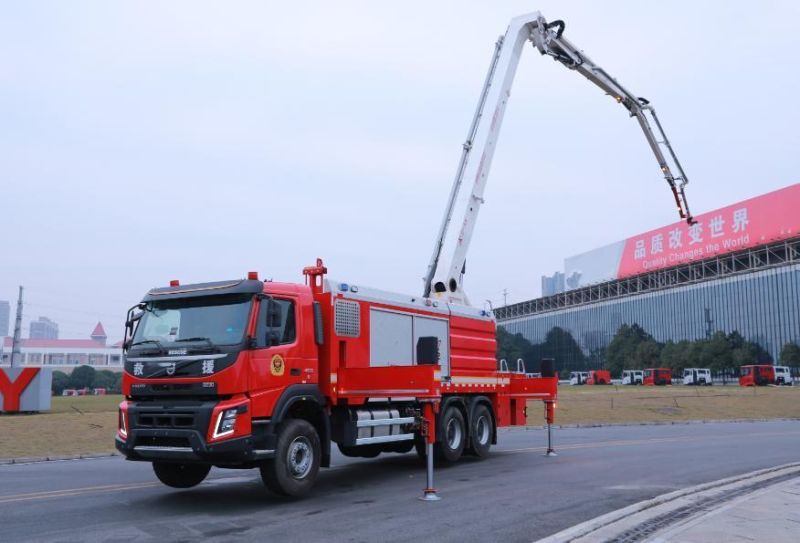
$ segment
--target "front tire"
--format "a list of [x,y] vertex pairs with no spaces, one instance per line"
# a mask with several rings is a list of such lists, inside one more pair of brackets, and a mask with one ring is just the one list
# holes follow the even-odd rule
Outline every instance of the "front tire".
[[475,408],[471,425],[471,450],[478,458],[485,458],[489,455],[494,429],[493,419],[489,410],[485,405],[481,404]]
[[158,479],[165,485],[175,488],[191,488],[201,483],[206,477],[210,471],[211,466],[202,464],[190,464],[159,462],[152,462],[153,469]]
[[440,428],[438,434],[439,438],[435,445],[436,457],[447,462],[455,462],[459,460],[465,447],[466,441],[466,435],[464,418],[461,412],[458,408],[451,406],[444,413],[440,420]]
[[274,459],[264,463],[260,468],[262,480],[269,490],[276,494],[295,498],[300,497],[308,493],[314,485],[320,465],[321,453],[321,445],[319,436],[314,428],[309,422],[299,419],[289,419],[283,426],[279,434]]

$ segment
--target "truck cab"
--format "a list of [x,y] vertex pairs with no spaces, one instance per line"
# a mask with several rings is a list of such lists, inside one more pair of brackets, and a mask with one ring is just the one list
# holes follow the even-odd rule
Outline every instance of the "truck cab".
[[712,381],[710,369],[704,368],[685,368],[683,374],[683,384],[687,385],[708,386],[712,386]]
[[643,370],[623,370],[621,382],[624,385],[642,385],[644,377]]
[[791,374],[791,369],[786,366],[774,366],[775,379],[774,382],[776,385],[785,386],[793,386],[793,378]]
[[672,384],[672,377],[671,370],[667,368],[649,368],[644,370],[643,371],[643,385],[650,386],[662,386]]
[[588,377],[586,381],[587,385],[611,385],[611,376],[609,370],[592,370],[588,373]]
[[582,385],[586,384],[588,377],[588,372],[573,371],[575,372],[570,372],[570,385]]
[[740,386],[767,386],[775,383],[775,371],[773,366],[769,364],[759,364],[755,365],[741,366],[739,381]]
[[[161,481],[191,480],[189,473],[202,480],[212,466],[253,466],[274,456],[278,443],[278,427],[290,409],[304,409],[308,414],[307,421],[322,438],[330,431],[319,414],[324,401],[316,384],[318,380],[317,348],[312,293],[308,286],[260,281],[253,277],[247,279],[181,286],[175,281],[170,287],[152,289],[137,307],[138,313],[129,317],[123,385],[126,400],[120,406],[120,424],[115,446],[130,460],[154,461],[154,468]],[[323,447],[314,469],[328,464],[331,449]],[[302,465],[302,453],[308,449],[310,438],[299,440],[297,461]]]

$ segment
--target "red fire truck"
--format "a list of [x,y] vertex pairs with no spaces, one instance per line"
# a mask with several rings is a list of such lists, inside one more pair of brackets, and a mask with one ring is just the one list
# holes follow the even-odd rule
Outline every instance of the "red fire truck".
[[437,457],[456,462],[466,452],[483,458],[496,440],[496,427],[526,424],[526,403],[530,398],[548,401],[550,420],[558,382],[551,368],[544,368],[544,378],[496,370],[495,322],[489,312],[428,298],[397,295],[325,278],[326,270],[320,262],[305,270],[307,285],[258,281],[253,273],[248,279],[152,289],[145,297],[127,353],[124,392],[128,399],[121,404],[117,448],[130,459],[152,461],[158,478],[170,486],[185,487],[200,483],[212,465],[227,467],[260,467],[264,481],[271,490],[288,495],[301,495],[311,487],[319,467],[328,467],[332,441],[344,455],[371,457],[383,452],[408,452],[416,445],[422,455],[426,430],[435,438]]
[[741,366],[739,381],[740,386],[767,386],[775,383],[775,373],[773,365],[768,364],[761,364],[757,365]]
[[660,386],[667,385],[672,383],[672,374],[670,369],[666,368],[649,368],[644,370],[644,376],[643,385],[656,386]]
[[[526,424],[526,401],[543,400],[548,427],[553,418],[558,380],[552,363],[542,363],[541,375],[497,370],[495,324],[491,311],[471,307],[463,288],[466,255],[474,230],[502,120],[522,48],[530,40],[538,50],[583,75],[622,104],[639,123],[671,189],[681,216],[692,222],[683,189],[687,181],[648,102],[627,91],[563,37],[564,22],[548,22],[537,12],[512,19],[506,34],[497,44],[457,171],[425,279],[423,294],[416,296],[396,294],[328,278],[321,260],[304,270],[305,284],[262,282],[254,272],[244,279],[187,285],[174,281],[168,287],[152,289],[127,315],[125,342],[125,369],[116,446],[128,459],[152,462],[157,477],[168,486],[187,488],[202,482],[212,467],[259,468],[265,484],[279,495],[302,496],[312,488],[319,468],[330,466],[332,442],[346,456],[373,457],[384,452],[408,452],[414,448],[427,459],[428,481],[424,499],[435,499],[432,482],[433,456],[452,462],[467,453],[484,458],[497,438],[497,427]],[[450,267],[438,266],[463,179],[473,182],[459,230],[453,237]],[[647,118],[655,119],[655,133]]]
[[606,385],[611,384],[611,373],[607,370],[592,370],[589,372],[589,376],[586,382],[587,385]]

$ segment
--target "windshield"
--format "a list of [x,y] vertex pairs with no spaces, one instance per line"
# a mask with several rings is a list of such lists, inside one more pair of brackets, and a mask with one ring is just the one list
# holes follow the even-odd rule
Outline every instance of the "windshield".
[[133,345],[147,343],[157,346],[193,341],[205,341],[217,345],[228,345],[237,344],[242,341],[249,316],[252,297],[247,295],[220,296],[157,301],[148,303],[133,338]]

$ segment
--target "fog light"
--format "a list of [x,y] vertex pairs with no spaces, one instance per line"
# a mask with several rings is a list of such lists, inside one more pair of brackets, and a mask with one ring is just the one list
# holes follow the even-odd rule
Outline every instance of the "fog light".
[[227,409],[220,413],[217,420],[216,429],[212,436],[215,438],[224,436],[234,432],[238,408],[231,409]]

